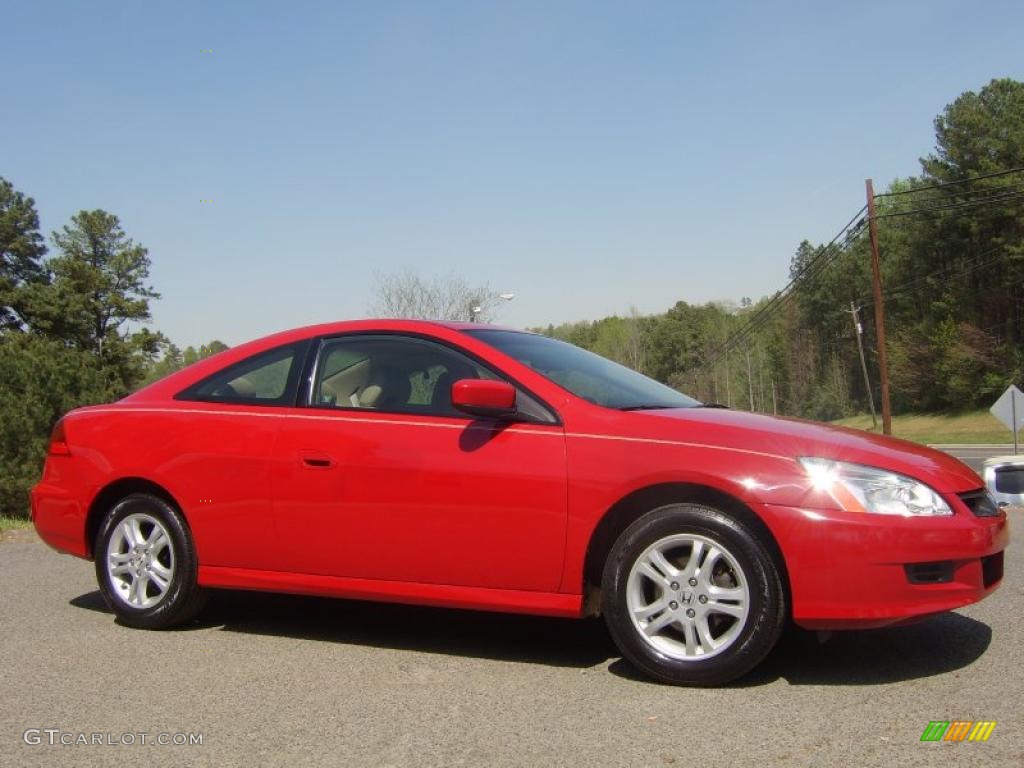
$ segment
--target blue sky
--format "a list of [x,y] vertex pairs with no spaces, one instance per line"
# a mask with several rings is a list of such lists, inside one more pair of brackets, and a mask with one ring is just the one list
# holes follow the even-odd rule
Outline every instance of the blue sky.
[[151,250],[153,283],[164,297],[153,305],[154,325],[182,346],[218,337],[232,344],[278,329],[330,319],[366,316],[374,274],[409,266],[427,275],[454,272],[518,296],[500,309],[500,322],[520,326],[594,318],[636,307],[660,312],[679,299],[696,302],[764,295],[784,284],[790,256],[801,239],[826,240],[863,204],[863,179],[871,175],[879,186],[918,171],[917,159],[933,146],[932,119],[956,95],[1004,75],[1024,80],[1024,2],[753,3],[723,2],[403,2],[267,3],[165,2],[5,3],[1,7],[4,117],[0,122],[0,174],[35,199],[47,235],[80,209],[101,207],[118,215],[129,234]]

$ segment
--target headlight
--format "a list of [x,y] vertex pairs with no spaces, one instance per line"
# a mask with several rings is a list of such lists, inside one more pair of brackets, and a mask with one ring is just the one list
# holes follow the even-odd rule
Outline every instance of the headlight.
[[805,457],[798,459],[807,473],[813,488],[828,493],[842,510],[880,514],[908,516],[947,516],[953,514],[952,510],[942,497],[927,485],[906,476],[876,468],[861,465],[818,458]]

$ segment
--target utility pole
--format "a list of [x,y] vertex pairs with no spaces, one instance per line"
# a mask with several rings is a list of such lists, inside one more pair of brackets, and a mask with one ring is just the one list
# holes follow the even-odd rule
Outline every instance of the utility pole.
[[878,350],[883,428],[883,433],[889,436],[892,432],[890,392],[886,344],[884,307],[882,291],[876,214],[872,179],[865,179],[872,261],[873,284],[876,336]]
[[873,428],[877,428],[877,419],[872,389],[867,369],[863,344],[863,329],[859,317],[859,309],[852,300],[848,311],[852,314],[855,329],[861,366],[873,424]]
[[730,372],[729,357],[727,353],[725,360],[725,376],[726,398],[726,404],[728,408],[732,408]]
[[759,408],[763,413],[767,410],[765,402],[764,371],[764,361],[763,348],[759,342],[758,350],[759,372],[759,381],[758,398]]
[[749,349],[746,350],[746,358],[748,378],[750,409],[751,412],[755,411],[752,375],[751,363]]

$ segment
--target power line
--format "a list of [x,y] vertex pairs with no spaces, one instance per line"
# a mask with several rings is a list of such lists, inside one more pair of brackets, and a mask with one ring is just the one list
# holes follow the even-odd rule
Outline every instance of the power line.
[[[712,364],[767,325],[773,316],[791,303],[796,294],[795,290],[797,283],[793,282],[792,286],[778,292],[771,302],[763,307],[757,316],[728,339],[721,350],[706,365]],[[846,249],[859,232],[851,234],[838,248],[831,253],[823,250],[815,260],[799,277],[799,284],[811,282],[824,272]],[[838,246],[832,246],[833,250]]]
[[[905,294],[908,289],[948,272],[958,265],[949,265],[926,275],[898,285],[893,288],[886,288],[886,303],[895,296]],[[1003,258],[1004,253],[986,260],[985,257],[1003,249],[1002,245],[981,253],[962,270],[953,273],[950,277],[957,277],[968,274],[989,264],[994,263]],[[856,301],[862,307],[873,305],[873,298],[861,298]]]
[[[811,282],[820,275],[845,252],[861,232],[866,220],[863,216],[868,206],[864,205],[848,223],[799,270],[791,276],[791,281],[753,313],[739,329],[733,332],[713,354],[697,368],[708,369],[766,325],[771,318],[793,300],[798,285]],[[949,203],[917,207],[913,209],[877,214],[875,220],[974,207],[1024,198],[1024,187],[1007,185],[1003,187],[963,191],[956,194],[962,197],[984,193],[985,196]],[[872,195],[872,199],[897,196],[960,185],[1024,172],[1024,166],[961,180],[939,183],[902,191]],[[888,291],[886,301],[893,295],[903,293],[909,286],[922,282],[925,277]],[[954,275],[964,274],[983,265],[976,262],[972,268]],[[978,256],[979,261],[990,252]],[[874,300],[863,302],[870,305]]]
[[[825,246],[795,274],[787,285],[779,291],[750,317],[747,322],[731,335],[714,354],[699,367],[706,368],[711,366],[762,327],[793,298],[796,285],[812,280],[822,273],[830,264],[844,252],[862,230],[864,222],[862,215],[866,209],[865,205],[848,222]],[[837,245],[838,241],[845,234],[843,243]]]
[[905,216],[949,210],[966,208],[1024,198],[1024,191],[992,196],[981,199],[963,201],[956,203],[924,207],[903,211],[890,212],[876,215],[876,219],[881,219]]
[[932,200],[937,200],[954,198],[958,199],[965,198],[975,195],[991,194],[1012,191],[1017,191],[1024,188],[1024,180],[1017,180],[988,185],[981,186],[971,189],[967,189],[951,190],[947,192],[939,192],[928,197]]
[[1001,177],[1024,172],[1024,166],[1014,168],[982,175],[946,182],[940,182],[920,187],[899,191],[882,193],[874,195],[875,199],[887,197],[892,197],[915,193],[923,191],[971,183],[982,180]]
[[898,209],[900,205],[904,203],[912,205],[916,203],[933,204],[947,202],[964,201],[973,198],[978,200],[978,196],[989,197],[1010,193],[1024,191],[1024,182],[1015,182],[968,189],[954,190],[923,195],[919,198],[906,198],[889,201],[886,206]]

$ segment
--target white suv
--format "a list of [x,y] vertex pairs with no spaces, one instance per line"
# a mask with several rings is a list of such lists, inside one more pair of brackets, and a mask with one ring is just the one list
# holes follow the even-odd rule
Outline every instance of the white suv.
[[1012,506],[1024,508],[1024,455],[1010,455],[994,457],[986,460],[984,464],[984,479],[987,487],[995,499],[999,506]]

